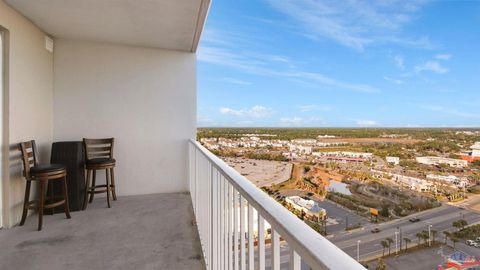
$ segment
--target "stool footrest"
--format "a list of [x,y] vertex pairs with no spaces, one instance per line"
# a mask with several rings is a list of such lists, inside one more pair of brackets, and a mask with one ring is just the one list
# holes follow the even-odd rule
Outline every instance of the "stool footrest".
[[44,204],[44,208],[48,209],[56,207],[60,205],[63,205],[65,202],[65,200],[63,200],[53,203],[45,205]]

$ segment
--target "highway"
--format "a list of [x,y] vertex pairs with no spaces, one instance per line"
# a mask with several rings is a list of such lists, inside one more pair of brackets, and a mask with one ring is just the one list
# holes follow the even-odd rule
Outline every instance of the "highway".
[[[392,238],[395,242],[395,232],[401,230],[402,238],[408,237],[412,244],[417,242],[416,232],[417,233],[423,230],[427,230],[430,224],[432,229],[437,231],[436,241],[444,241],[443,230],[453,231],[452,222],[459,219],[463,218],[470,224],[476,223],[480,222],[480,215],[469,210],[465,210],[454,206],[446,205],[437,208],[422,212],[399,219],[381,224],[369,224],[361,230],[353,232],[340,232],[329,239],[352,257],[356,257],[357,251],[357,241],[360,240],[360,259],[366,259],[376,255],[382,254],[383,249],[380,242],[388,237]],[[422,220],[416,222],[410,222],[409,219],[416,216]],[[378,228],[382,231],[378,233],[371,233],[372,228]],[[480,257],[480,249],[478,249],[477,254],[469,254]],[[395,253],[395,243],[393,243],[391,250]],[[398,242],[398,247],[400,247],[400,242]],[[400,235],[397,240],[400,241]],[[402,246],[405,246],[403,241]]]

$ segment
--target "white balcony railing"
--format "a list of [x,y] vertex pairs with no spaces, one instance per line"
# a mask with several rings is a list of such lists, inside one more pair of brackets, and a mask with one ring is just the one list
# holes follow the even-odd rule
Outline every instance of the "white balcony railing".
[[[239,270],[265,269],[265,259],[269,257],[271,270],[280,270],[280,242],[281,238],[288,243],[289,261],[289,269],[299,270],[302,265],[307,265],[313,269],[337,269],[341,270],[366,269],[360,264],[310,227],[254,185],[248,180],[197,142],[189,141],[189,182],[192,201],[197,225],[207,269],[212,270],[222,269]],[[265,230],[265,222],[271,225],[271,243],[268,248],[270,255],[266,257]]]

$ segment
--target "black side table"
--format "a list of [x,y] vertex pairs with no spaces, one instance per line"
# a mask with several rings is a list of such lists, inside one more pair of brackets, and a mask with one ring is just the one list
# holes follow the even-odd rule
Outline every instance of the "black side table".
[[[85,189],[85,159],[83,145],[82,141],[69,141],[65,142],[56,142],[52,144],[51,157],[51,164],[61,164],[67,166],[67,183],[70,211],[78,211],[82,208]],[[54,197],[62,194],[61,185],[51,182],[53,183],[49,183],[49,188],[53,188]],[[54,212],[63,212],[63,208],[54,209]]]

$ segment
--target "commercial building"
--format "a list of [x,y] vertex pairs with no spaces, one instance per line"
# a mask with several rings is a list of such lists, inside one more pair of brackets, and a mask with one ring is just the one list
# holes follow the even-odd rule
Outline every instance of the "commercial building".
[[419,163],[427,165],[438,165],[445,164],[449,166],[459,168],[463,168],[468,166],[468,161],[460,159],[456,159],[440,157],[432,156],[427,156],[423,157],[416,157],[416,161]]
[[387,156],[386,159],[387,163],[395,165],[399,165],[400,161],[400,158],[399,157]]
[[478,160],[480,160],[480,142],[474,142],[476,143],[469,148],[472,150],[464,152],[462,156],[462,159],[467,161],[468,162],[472,162]]
[[316,201],[304,199],[298,196],[290,196],[285,198],[286,203],[291,207],[296,210],[302,212],[304,212],[306,218],[314,221],[318,221],[324,219],[326,216],[326,210],[320,207]]
[[469,184],[469,182],[467,178],[465,177],[458,177],[454,175],[448,175],[448,176],[432,174],[428,174],[426,177],[427,179],[434,180],[442,181],[448,184],[453,187],[463,188],[468,186]]

